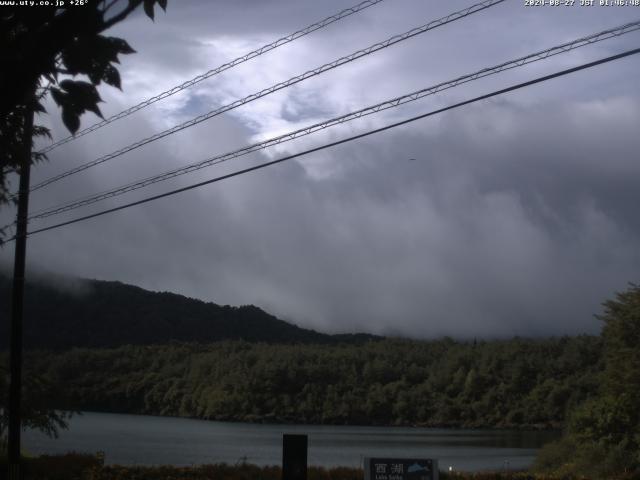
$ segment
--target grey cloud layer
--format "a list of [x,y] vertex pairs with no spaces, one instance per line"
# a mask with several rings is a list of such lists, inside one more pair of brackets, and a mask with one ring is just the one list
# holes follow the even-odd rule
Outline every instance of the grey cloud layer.
[[[550,85],[476,105],[293,162],[97,220],[33,237],[29,249],[31,268],[135,283],[153,289],[170,290],[221,303],[254,303],[299,324],[329,331],[366,331],[428,337],[444,335],[479,337],[597,332],[599,302],[638,278],[640,227],[636,207],[640,202],[637,126],[640,120],[640,100],[626,80],[639,72],[634,60]],[[349,108],[353,101],[369,103],[482,66],[504,60],[622,22],[622,15],[611,10],[543,13],[525,10],[516,1],[477,20],[433,35],[278,97],[284,104],[266,102],[200,126],[56,188],[34,200],[35,207],[105,188],[248,143],[255,132],[267,132]],[[143,31],[144,17],[118,28],[144,56],[124,63],[136,96],[148,82],[215,65],[202,65],[202,39],[233,38],[283,34],[348,5],[343,2],[191,2]],[[92,150],[107,150],[158,128],[207,105],[220,89],[231,92],[238,88],[230,74],[176,101],[180,113],[157,108],[54,156],[36,177],[86,159]],[[340,37],[370,39],[415,25],[418,10],[427,20],[468,4],[406,1],[373,8]],[[276,54],[245,70],[249,86],[259,82],[269,61],[277,72],[300,71],[334,55],[338,40],[329,33],[310,42],[318,52],[304,60],[304,45],[291,57]],[[511,74],[468,90],[452,91],[406,111],[420,111],[553,69],[547,66]],[[175,181],[173,187],[216,175],[212,169]],[[614,48],[602,46],[571,58],[574,63]],[[164,52],[158,45],[164,26],[174,43]],[[319,141],[311,139],[280,149],[293,152]],[[457,35],[478,48],[464,56]],[[258,154],[237,166],[268,158]],[[123,99],[113,93],[111,109]],[[347,135],[338,131],[328,134],[332,139]],[[571,63],[558,59],[556,67]],[[7,248],[0,255],[8,262]]]

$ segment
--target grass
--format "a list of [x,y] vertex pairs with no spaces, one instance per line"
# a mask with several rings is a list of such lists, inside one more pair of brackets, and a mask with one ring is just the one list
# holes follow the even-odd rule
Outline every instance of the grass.
[[[186,467],[164,466],[103,466],[101,460],[95,456],[86,454],[70,453],[63,455],[24,458],[24,480],[281,480],[281,468],[276,466],[264,467],[248,464],[235,465],[219,464]],[[521,472],[503,472],[457,473],[440,472],[440,480],[580,480],[580,477],[566,476],[559,477]],[[363,471],[359,469],[342,467],[328,469],[319,467],[309,467],[307,480],[363,480]],[[0,480],[7,480],[6,460],[0,458]],[[609,480],[635,480],[639,477],[629,476]]]
[[[96,457],[92,455],[73,453],[68,453],[63,455],[54,455],[56,456],[45,455],[37,457],[23,457],[22,462],[22,466],[25,480],[85,480],[89,471],[93,469],[100,469],[101,463]],[[0,459],[0,480],[7,480],[7,464],[6,457]]]

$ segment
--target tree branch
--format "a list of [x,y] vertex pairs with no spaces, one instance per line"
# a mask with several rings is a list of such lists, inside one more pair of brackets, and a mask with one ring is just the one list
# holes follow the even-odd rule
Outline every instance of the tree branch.
[[108,5],[106,0],[103,0],[103,5],[105,5],[103,8],[103,12],[105,13],[113,7],[119,0],[112,0]]
[[[104,23],[103,28],[95,33],[100,33],[109,28],[115,24],[123,20],[131,13],[141,4],[141,0],[136,0],[136,2],[130,4],[122,11],[118,14],[110,18],[107,22],[105,19]],[[112,1],[112,5],[118,1],[116,0]]]

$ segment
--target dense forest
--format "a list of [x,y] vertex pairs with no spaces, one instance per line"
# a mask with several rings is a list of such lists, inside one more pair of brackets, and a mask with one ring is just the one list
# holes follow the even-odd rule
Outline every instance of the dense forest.
[[475,427],[560,427],[569,411],[597,390],[597,373],[602,369],[601,340],[596,337],[582,336],[562,339],[458,342],[448,339],[437,341],[381,340],[359,344],[313,345],[284,345],[227,341],[206,344],[177,344],[158,346],[126,346],[110,349],[75,349],[63,352],[34,352],[27,359],[27,367],[60,388],[54,400],[57,408],[194,417],[218,420],[328,424],[358,424]]
[[[57,282],[32,282],[26,288],[25,346],[36,350],[27,356],[27,403],[58,408],[167,415],[234,421],[481,427],[559,427],[564,421],[567,413],[597,389],[596,373],[602,369],[601,339],[587,336],[560,339],[457,342],[452,340],[424,341],[384,339],[370,335],[329,335],[299,328],[252,306],[240,307],[220,306],[169,293],[157,293],[117,282],[62,279]],[[0,337],[6,342],[8,301],[0,305]],[[9,280],[0,275],[0,294],[8,296]],[[4,375],[0,375],[0,390],[7,390]]]
[[[254,306],[222,306],[166,292],[153,292],[123,283],[60,277],[27,283],[25,297],[24,342],[26,348],[55,349],[66,349],[74,347],[112,347],[130,344],[139,345],[162,344],[174,341],[207,343],[222,340],[240,340],[279,343],[313,343],[358,342],[376,337],[367,334],[349,335],[329,335],[301,328],[281,320]],[[8,345],[10,278],[0,273],[0,349],[6,349]]]

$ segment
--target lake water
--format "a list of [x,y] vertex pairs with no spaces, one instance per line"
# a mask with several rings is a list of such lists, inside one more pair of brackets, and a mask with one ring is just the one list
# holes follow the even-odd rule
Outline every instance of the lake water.
[[364,456],[438,458],[441,469],[468,470],[524,469],[532,464],[537,450],[545,443],[558,437],[558,432],[538,432],[499,430],[462,430],[395,427],[371,427],[257,424],[214,422],[190,419],[99,413],[86,413],[72,418],[69,430],[63,431],[57,440],[50,439],[38,432],[28,431],[23,434],[23,446],[27,451],[36,454],[73,451],[93,453],[104,450],[106,464],[137,465],[193,465],[224,462],[231,464],[244,461],[259,465],[280,465],[282,456],[282,434],[287,433],[308,434],[308,461],[310,465],[360,467]]

